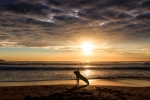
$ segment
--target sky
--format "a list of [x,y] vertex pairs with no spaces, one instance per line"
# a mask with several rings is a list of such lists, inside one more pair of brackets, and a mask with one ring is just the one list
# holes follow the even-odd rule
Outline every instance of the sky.
[[8,61],[149,61],[150,59],[150,0],[0,0],[0,59]]

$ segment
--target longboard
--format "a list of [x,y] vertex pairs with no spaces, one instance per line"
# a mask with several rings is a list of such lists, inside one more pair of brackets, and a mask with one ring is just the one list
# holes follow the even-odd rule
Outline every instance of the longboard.
[[89,82],[87,78],[86,78],[82,75],[76,71],[74,71],[75,75],[85,82],[89,85]]

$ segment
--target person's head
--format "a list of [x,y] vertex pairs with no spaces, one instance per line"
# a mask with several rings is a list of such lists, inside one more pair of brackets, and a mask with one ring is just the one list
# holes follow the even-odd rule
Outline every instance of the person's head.
[[79,69],[77,69],[77,72],[80,73]]

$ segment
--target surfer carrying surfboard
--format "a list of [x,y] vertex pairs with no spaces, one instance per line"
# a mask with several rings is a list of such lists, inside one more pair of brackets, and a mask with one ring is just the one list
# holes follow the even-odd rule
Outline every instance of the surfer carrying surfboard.
[[79,85],[79,77],[78,77],[80,73],[79,69],[78,69],[75,71],[73,72],[77,74],[75,74],[76,76],[77,85]]
[[87,83],[88,86],[89,84],[89,82],[87,78],[85,78],[82,74],[81,76],[80,72],[78,68],[75,72],[74,70],[74,73],[76,76],[77,85],[79,85],[79,79],[80,79]]

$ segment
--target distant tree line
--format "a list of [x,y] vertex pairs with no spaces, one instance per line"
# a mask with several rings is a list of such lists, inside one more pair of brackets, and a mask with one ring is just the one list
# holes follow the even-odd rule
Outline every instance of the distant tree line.
[[5,62],[5,60],[0,59],[0,62]]

